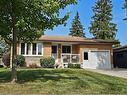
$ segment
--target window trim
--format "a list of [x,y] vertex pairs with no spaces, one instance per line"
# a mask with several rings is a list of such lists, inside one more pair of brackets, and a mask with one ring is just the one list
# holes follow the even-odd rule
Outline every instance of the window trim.
[[19,49],[19,54],[24,56],[43,56],[43,48],[43,43],[40,44],[42,44],[42,48],[41,52],[42,54],[40,55],[38,53],[38,43],[40,42],[36,42],[36,55],[32,54],[33,50],[33,43],[29,43],[31,44],[31,54],[27,54],[27,43],[23,43],[25,44],[25,54],[21,54],[21,42],[20,45],[20,49],[19,47],[20,51]]

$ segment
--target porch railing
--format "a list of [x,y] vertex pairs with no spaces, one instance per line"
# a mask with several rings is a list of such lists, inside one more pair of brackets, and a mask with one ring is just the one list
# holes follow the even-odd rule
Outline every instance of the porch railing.
[[79,64],[80,62],[80,54],[63,54],[61,55],[62,63],[65,64],[70,64],[68,63]]

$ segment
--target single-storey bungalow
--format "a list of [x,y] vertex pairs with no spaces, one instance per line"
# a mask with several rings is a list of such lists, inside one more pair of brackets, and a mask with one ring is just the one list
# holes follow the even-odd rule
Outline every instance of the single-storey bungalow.
[[116,48],[113,49],[113,57],[114,67],[117,68],[127,68],[127,45],[126,45],[124,46],[123,46]]
[[112,44],[114,43],[113,41],[97,39],[91,39],[79,37],[65,36],[48,36],[44,35],[46,36],[41,36],[37,41],[33,41],[33,43],[19,43],[18,46],[17,50],[19,55],[21,55],[25,56],[26,61],[26,65],[28,66],[31,64],[38,64],[36,65],[40,66],[40,59],[43,57],[51,57],[55,58],[56,65],[57,64],[62,65],[65,67],[69,64],[81,64],[82,68],[100,69],[111,69],[113,65],[112,66],[113,62],[112,58],[113,56]]

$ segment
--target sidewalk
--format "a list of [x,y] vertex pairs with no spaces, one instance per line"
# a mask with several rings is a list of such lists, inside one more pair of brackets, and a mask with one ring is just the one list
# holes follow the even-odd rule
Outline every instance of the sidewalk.
[[90,69],[86,69],[89,71],[95,72],[108,75],[119,77],[123,78],[127,78],[127,69],[116,69],[108,70],[104,70]]

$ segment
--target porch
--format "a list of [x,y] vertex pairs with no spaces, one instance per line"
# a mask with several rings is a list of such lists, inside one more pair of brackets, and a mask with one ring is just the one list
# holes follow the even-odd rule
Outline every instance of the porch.
[[52,53],[53,54],[51,54],[53,58],[55,58],[56,65],[58,62],[58,64],[62,64],[65,68],[66,66],[67,68],[68,64],[80,64],[80,56],[79,49],[79,45],[73,44],[52,44],[52,50],[51,48]]

